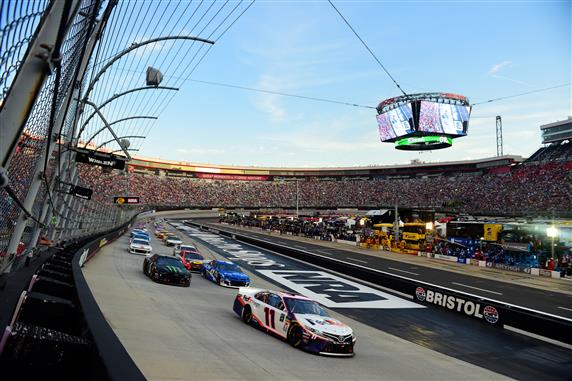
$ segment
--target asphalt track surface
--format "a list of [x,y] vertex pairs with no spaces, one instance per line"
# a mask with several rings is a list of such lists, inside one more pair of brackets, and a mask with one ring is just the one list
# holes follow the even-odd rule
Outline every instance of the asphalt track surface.
[[[491,326],[483,322],[450,312],[440,307],[431,306],[426,308],[417,309],[391,308],[332,308],[337,312],[375,328],[447,355],[511,377],[523,380],[558,380],[567,379],[572,372],[572,351],[558,346],[512,332]],[[246,244],[240,243],[246,250],[260,251],[267,258],[286,265],[288,269],[301,270],[315,270],[315,267],[272,252]],[[211,251],[233,259],[231,255],[213,245],[206,243],[206,245]],[[243,261],[238,260],[237,264],[258,274],[265,273]],[[280,285],[279,281],[263,275],[263,278],[275,284]],[[190,235],[205,243],[201,236],[205,232]],[[548,361],[552,366],[546,367]]]
[[[284,342],[245,324],[231,311],[236,290],[223,288],[194,274],[190,289],[154,283],[142,273],[143,257],[130,254],[126,250],[128,239],[125,235],[103,249],[82,268],[87,281],[106,319],[145,376],[152,380],[411,380],[475,380],[506,379],[505,376],[446,355],[422,345],[408,341],[360,321],[363,317],[360,311],[341,314],[334,310],[331,314],[349,324],[357,334],[356,356],[352,358],[332,358],[312,355],[293,348]],[[280,289],[275,285],[250,272],[254,287]],[[199,243],[199,247],[206,257],[221,258],[217,251]],[[154,239],[154,252],[167,254],[173,251]],[[351,314],[359,315],[360,320],[352,319]],[[190,238],[183,237],[184,242],[192,242]]]
[[[330,248],[305,242],[296,241],[260,233],[233,228],[227,225],[212,225],[217,229],[233,231],[243,235],[264,240],[270,240],[276,243],[355,264],[426,282],[486,298],[504,302],[572,319],[572,295],[559,292],[553,292],[500,281],[491,280],[428,267],[410,265],[384,258],[365,255],[348,250]],[[202,223],[213,222],[213,220],[202,220],[198,219],[194,222]]]

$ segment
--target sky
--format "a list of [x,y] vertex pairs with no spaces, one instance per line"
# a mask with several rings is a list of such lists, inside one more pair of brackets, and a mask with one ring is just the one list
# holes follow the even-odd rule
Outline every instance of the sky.
[[[528,157],[541,146],[540,125],[565,119],[572,114],[571,86],[474,106],[467,136],[455,140],[452,148],[427,152],[406,152],[395,150],[393,143],[381,143],[378,136],[375,110],[215,86],[187,80],[153,125],[137,154],[179,161],[246,166],[297,167],[323,167],[403,164],[415,159],[432,162],[485,158],[496,156],[495,117],[501,115],[503,122],[504,153]],[[571,82],[571,1],[398,1],[333,1],[338,8],[407,93],[442,91],[463,94],[473,103]],[[326,1],[268,1],[258,0],[212,48],[190,79],[216,82],[372,106],[401,93]],[[170,73],[164,72],[167,81]]]

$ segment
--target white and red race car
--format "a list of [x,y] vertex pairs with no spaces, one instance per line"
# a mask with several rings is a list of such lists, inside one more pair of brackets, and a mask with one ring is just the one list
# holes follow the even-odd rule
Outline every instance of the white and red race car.
[[287,340],[293,346],[307,351],[324,355],[343,356],[349,357],[354,355],[354,346],[356,342],[356,338],[351,328],[338,320],[333,318],[316,302],[304,296],[269,290],[246,288],[240,288],[236,297],[233,308],[245,323],[256,326],[283,339]]

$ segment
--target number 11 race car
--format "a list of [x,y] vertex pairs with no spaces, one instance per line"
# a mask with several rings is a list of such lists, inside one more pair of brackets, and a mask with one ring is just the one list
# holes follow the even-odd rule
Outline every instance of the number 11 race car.
[[286,340],[293,346],[311,352],[323,355],[350,357],[354,355],[354,346],[356,342],[356,338],[351,328],[339,321],[329,316],[325,310],[316,302],[303,296],[274,291],[249,288],[240,288],[235,300],[233,309],[242,319],[246,324],[253,325]]

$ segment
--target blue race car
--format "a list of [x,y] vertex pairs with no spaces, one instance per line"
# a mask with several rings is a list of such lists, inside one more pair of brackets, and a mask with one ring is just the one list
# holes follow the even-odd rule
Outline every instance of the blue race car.
[[204,264],[201,273],[205,278],[222,286],[239,288],[237,287],[245,287],[249,286],[250,282],[249,276],[243,273],[239,266],[233,263],[219,260],[213,260]]

